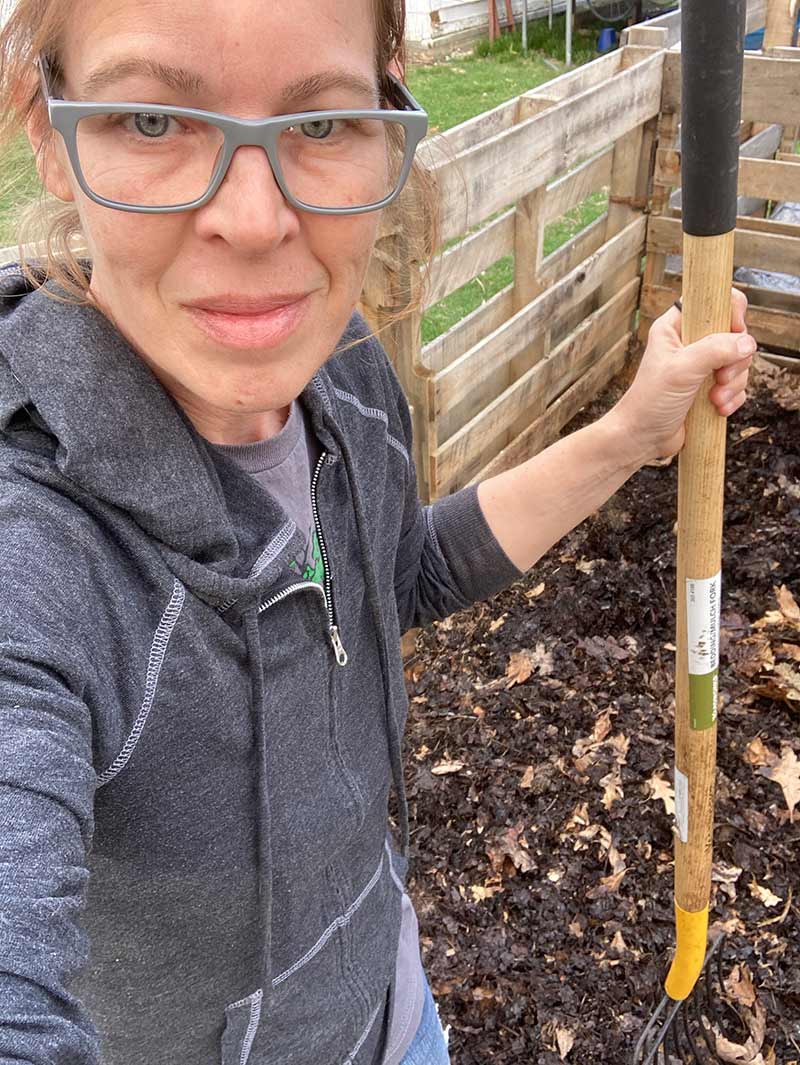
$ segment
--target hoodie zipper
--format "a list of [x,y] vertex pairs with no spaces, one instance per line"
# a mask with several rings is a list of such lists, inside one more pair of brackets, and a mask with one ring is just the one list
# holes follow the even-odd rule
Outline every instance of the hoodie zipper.
[[348,656],[341,640],[338,626],[335,618],[331,588],[333,577],[324,540],[318,509],[316,495],[317,484],[320,472],[328,453],[323,451],[318,460],[314,473],[311,486],[311,501],[313,517],[322,559],[324,582],[324,587],[313,581],[300,582],[286,588],[261,604],[258,609],[258,614],[296,591],[307,588],[317,590],[322,593],[326,609],[328,625],[328,632],[338,665],[343,666],[347,664]]

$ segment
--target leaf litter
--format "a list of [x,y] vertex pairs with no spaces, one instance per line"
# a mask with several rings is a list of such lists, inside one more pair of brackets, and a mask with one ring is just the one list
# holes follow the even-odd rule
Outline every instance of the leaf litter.
[[[406,738],[406,777],[413,827],[409,887],[419,916],[423,959],[444,1022],[450,1025],[450,1056],[461,1065],[555,1065],[562,1061],[591,1065],[625,1061],[660,995],[673,949],[673,741],[675,536],[677,464],[641,469],[605,506],[565,538],[510,589],[421,631],[405,668],[410,707]],[[800,1065],[800,911],[792,893],[800,863],[800,490],[800,380],[759,361],[749,401],[730,421],[726,484],[717,795],[710,922],[712,934],[726,932],[726,999],[739,1022],[715,1033],[720,1060],[751,1065]],[[569,427],[571,431],[602,415],[620,393],[617,388],[590,406]]]

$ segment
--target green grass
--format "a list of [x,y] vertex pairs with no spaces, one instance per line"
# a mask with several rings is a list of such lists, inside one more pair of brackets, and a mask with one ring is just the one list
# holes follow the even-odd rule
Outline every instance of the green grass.
[[[12,244],[16,239],[13,215],[15,206],[28,202],[37,194],[40,186],[28,140],[25,136],[20,136],[6,151],[0,163],[0,247]],[[12,173],[15,177],[13,189],[8,187]]]

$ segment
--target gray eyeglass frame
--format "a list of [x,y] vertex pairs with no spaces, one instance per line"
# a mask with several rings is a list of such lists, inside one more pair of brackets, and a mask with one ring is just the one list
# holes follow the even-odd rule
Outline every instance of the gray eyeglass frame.
[[[236,148],[243,146],[261,146],[266,152],[274,177],[284,197],[293,207],[307,212],[329,215],[348,215],[365,213],[385,208],[398,197],[408,178],[418,146],[428,131],[428,115],[403,84],[389,72],[388,79],[403,109],[348,109],[310,111],[259,119],[240,119],[216,112],[150,103],[122,102],[97,103],[66,100],[51,94],[52,71],[48,59],[41,54],[37,60],[42,93],[47,105],[50,124],[63,138],[73,170],[80,186],[89,198],[100,205],[127,212],[156,214],[186,211],[203,206],[213,198],[225,177]],[[90,188],[82,171],[77,146],[77,125],[83,117],[111,113],[145,113],[202,120],[222,130],[224,137],[223,149],[206,193],[197,200],[174,206],[149,206],[133,205],[101,197]],[[294,125],[322,120],[343,118],[392,120],[400,122],[406,129],[405,155],[397,187],[389,196],[374,204],[358,207],[325,208],[308,205],[294,197],[289,190],[279,160],[277,137],[283,130]]]

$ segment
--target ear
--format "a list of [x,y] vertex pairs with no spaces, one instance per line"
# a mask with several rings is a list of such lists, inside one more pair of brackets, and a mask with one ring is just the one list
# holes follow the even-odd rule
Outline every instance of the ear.
[[46,110],[39,100],[26,122],[26,132],[34,154],[37,170],[41,181],[52,195],[63,201],[74,201],[76,197],[70,178],[71,170],[62,136],[50,127]]
[[405,71],[400,63],[399,57],[396,55],[388,64],[387,71],[392,74],[402,82],[405,80]]

